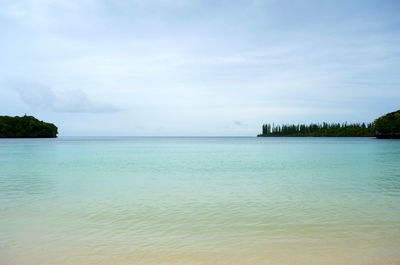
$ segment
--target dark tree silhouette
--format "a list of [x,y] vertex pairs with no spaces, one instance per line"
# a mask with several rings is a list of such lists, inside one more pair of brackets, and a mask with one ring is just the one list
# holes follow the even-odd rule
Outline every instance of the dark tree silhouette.
[[278,125],[264,124],[262,127],[262,134],[258,135],[267,137],[270,136],[299,136],[328,137],[371,137],[375,136],[375,127],[374,123],[363,124],[355,123],[351,124],[343,123],[328,123],[324,122],[321,124],[316,124],[304,125],[306,124]]
[[21,117],[15,116],[16,117],[4,116],[0,116],[0,138],[52,138],[57,137],[58,129],[54,124],[40,121],[32,116],[26,116]]
[[399,139],[400,137],[400,110],[397,111],[393,112],[392,112],[380,117],[375,121],[376,133],[376,137],[379,138],[395,138]]

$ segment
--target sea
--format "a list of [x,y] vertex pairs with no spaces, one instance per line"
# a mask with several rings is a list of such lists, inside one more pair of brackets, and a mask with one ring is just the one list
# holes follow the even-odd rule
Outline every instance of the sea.
[[157,264],[208,265],[231,264],[250,265],[254,264],[313,265],[386,265],[400,264],[400,141],[369,138],[294,138],[220,137],[61,137],[54,139],[0,139],[0,265],[102,265]]

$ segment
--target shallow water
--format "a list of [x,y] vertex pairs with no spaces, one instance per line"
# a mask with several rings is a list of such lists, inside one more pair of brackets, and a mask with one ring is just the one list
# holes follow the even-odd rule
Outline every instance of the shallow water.
[[91,264],[326,264],[400,264],[400,141],[368,138],[162,138],[151,137],[122,138],[93,138],[61,137],[57,139],[0,139],[0,264],[82,265]]

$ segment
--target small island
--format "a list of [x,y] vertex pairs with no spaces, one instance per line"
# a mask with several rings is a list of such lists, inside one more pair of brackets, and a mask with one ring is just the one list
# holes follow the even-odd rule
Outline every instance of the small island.
[[302,124],[283,125],[265,124],[262,127],[262,134],[259,134],[258,137],[370,137],[400,139],[400,110],[399,110],[380,117],[373,122],[368,124],[362,123],[354,123],[350,124],[344,123],[332,123],[312,124],[308,125]]
[[41,121],[32,116],[25,116],[27,115],[21,117],[17,116],[13,117],[9,116],[0,116],[0,138],[53,138],[57,137],[58,132],[58,128],[54,124]]

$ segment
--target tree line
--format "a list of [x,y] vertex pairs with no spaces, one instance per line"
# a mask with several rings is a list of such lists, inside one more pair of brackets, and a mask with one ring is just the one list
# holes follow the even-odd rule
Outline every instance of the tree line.
[[371,137],[375,136],[375,123],[350,123],[352,124],[344,123],[328,123],[324,122],[320,124],[298,124],[286,125],[264,124],[262,127],[262,134],[257,136],[300,136],[323,137]]

